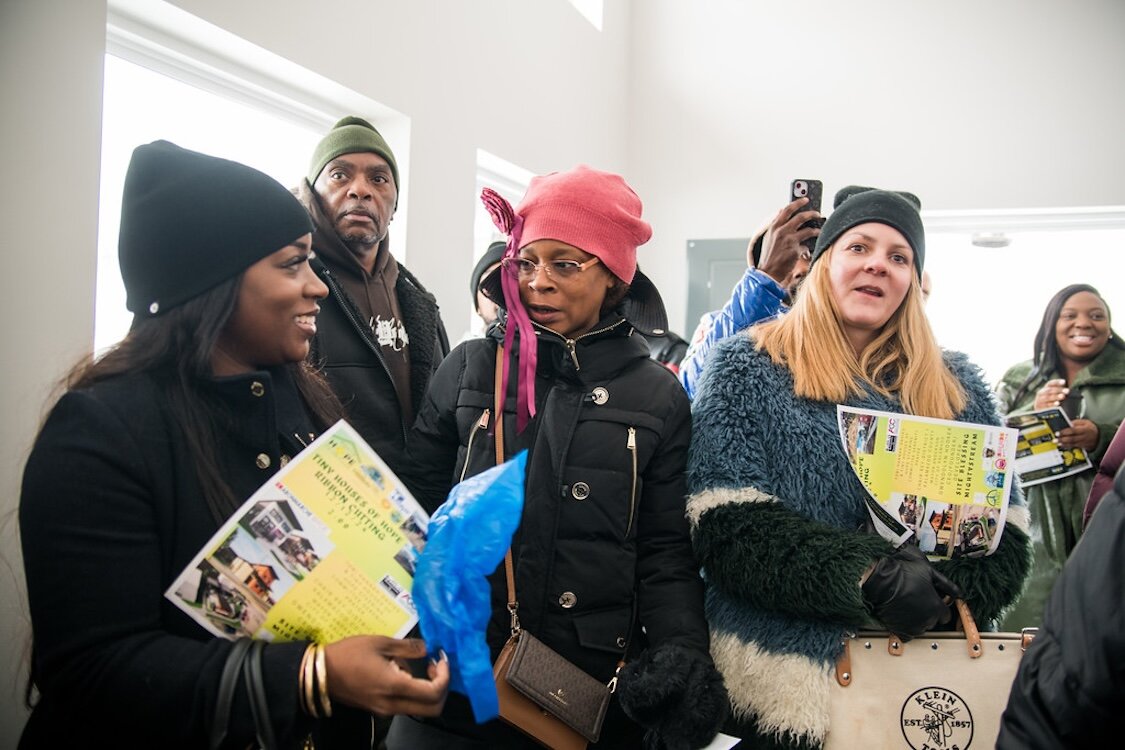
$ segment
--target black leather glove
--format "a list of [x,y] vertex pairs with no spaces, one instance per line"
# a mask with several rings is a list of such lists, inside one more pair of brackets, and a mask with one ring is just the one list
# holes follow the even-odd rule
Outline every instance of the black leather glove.
[[677,645],[665,644],[645,651],[621,670],[617,692],[619,702],[626,715],[646,729],[644,750],[689,750],[706,746],[720,729],[729,712],[729,698],[721,675],[706,656]]
[[906,640],[917,636],[939,624],[948,623],[952,616],[951,606],[943,597],[961,598],[962,594],[958,586],[936,570],[919,548],[911,544],[906,544],[891,555],[878,561],[862,587],[863,596],[870,612],[892,632]]

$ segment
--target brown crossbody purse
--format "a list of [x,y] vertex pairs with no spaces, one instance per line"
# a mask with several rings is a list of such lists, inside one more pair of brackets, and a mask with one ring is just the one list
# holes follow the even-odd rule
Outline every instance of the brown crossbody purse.
[[[493,665],[501,719],[545,746],[557,750],[583,750],[589,742],[598,741],[610,699],[617,683],[616,673],[623,667],[627,644],[613,678],[606,685],[592,677],[521,628],[519,621],[512,554],[509,548],[504,561],[507,586],[508,610],[511,617],[511,635]],[[497,348],[495,392],[495,444],[497,465],[504,462],[502,371],[504,352],[502,345]]]

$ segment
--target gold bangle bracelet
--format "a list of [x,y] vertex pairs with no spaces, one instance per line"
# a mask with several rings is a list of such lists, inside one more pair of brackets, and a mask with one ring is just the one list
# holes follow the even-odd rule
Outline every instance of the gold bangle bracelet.
[[314,686],[314,661],[316,645],[310,643],[306,649],[301,662],[299,684],[301,705],[305,713],[313,717],[317,717],[316,704],[313,696]]
[[325,647],[321,644],[317,644],[316,649],[315,663],[317,684],[320,701],[321,715],[324,719],[332,717],[332,708],[328,693]]

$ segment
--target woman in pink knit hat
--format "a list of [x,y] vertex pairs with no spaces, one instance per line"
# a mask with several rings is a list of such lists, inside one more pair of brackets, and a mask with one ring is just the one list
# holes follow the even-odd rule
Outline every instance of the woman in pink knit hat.
[[[411,460],[419,476],[407,477],[422,504],[434,511],[455,482],[494,466],[495,382],[499,352],[506,457],[528,449],[524,512],[511,546],[521,627],[598,680],[608,684],[623,656],[627,660],[596,747],[695,748],[709,743],[727,712],[726,690],[710,659],[701,584],[684,513],[686,451],[690,440],[689,402],[674,376],[651,358],[643,333],[661,332],[667,326],[663,305],[654,286],[637,268],[637,248],[652,236],[638,197],[620,176],[582,166],[534,178],[516,209],[489,189],[482,197],[496,224],[509,238],[502,265],[482,282],[483,289],[503,308],[502,319],[489,338],[467,341],[450,353],[434,376],[411,437]],[[539,745],[499,719],[477,726],[465,697],[451,692],[440,720],[397,719],[388,739],[389,748],[533,748]],[[494,660],[510,633],[504,566],[491,577],[493,610],[486,634]]]

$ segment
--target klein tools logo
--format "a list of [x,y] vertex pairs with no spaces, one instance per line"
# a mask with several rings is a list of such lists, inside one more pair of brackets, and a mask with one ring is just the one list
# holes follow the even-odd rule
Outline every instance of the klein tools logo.
[[904,737],[912,750],[969,750],[973,737],[973,719],[970,709],[961,697],[947,689],[931,686],[916,691],[907,698],[901,710],[901,726]]

